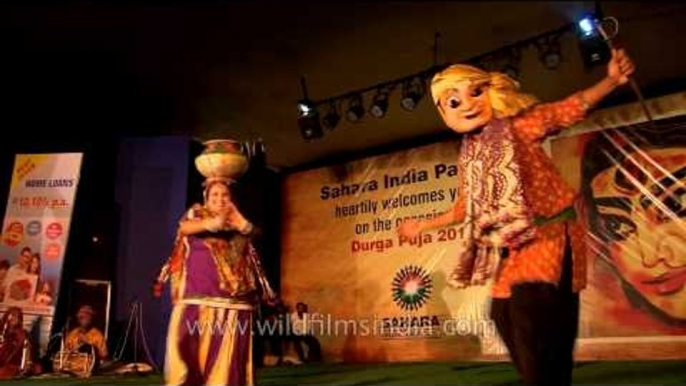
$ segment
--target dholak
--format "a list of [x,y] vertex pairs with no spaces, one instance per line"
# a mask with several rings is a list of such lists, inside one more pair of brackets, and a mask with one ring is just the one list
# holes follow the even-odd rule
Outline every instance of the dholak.
[[90,377],[93,371],[95,364],[95,353],[93,348],[91,348],[90,352],[85,353],[72,351],[69,352],[63,351],[58,352],[53,358],[53,370],[56,372],[67,373],[75,375],[79,377]]

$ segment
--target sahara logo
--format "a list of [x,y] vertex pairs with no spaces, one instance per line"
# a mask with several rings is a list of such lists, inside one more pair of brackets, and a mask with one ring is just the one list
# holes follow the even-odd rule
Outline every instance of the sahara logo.
[[430,276],[423,268],[413,265],[402,267],[396,274],[392,283],[392,294],[394,302],[402,309],[406,311],[415,311],[422,307],[429,299],[432,291],[432,282]]

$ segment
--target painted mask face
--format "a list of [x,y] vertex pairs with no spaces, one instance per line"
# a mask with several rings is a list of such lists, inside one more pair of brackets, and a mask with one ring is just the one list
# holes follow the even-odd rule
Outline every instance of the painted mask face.
[[490,98],[487,91],[489,86],[487,81],[474,82],[466,80],[457,83],[442,94],[438,100],[437,106],[442,117],[447,126],[456,132],[461,133],[468,133],[483,127],[493,118],[493,111]]
[[623,172],[617,165],[602,172],[593,179],[591,186],[599,217],[599,232],[608,249],[608,256],[624,280],[640,293],[648,302],[672,317],[686,320],[686,157],[682,148],[647,150],[644,155],[632,153],[630,159],[622,163]]

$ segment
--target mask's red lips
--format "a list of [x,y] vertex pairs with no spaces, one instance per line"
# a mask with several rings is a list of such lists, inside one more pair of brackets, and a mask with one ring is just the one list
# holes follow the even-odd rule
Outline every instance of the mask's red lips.
[[666,272],[658,276],[643,281],[641,282],[645,285],[653,286],[654,291],[659,295],[664,296],[673,294],[680,291],[686,283],[686,268],[680,268],[682,269],[677,269]]

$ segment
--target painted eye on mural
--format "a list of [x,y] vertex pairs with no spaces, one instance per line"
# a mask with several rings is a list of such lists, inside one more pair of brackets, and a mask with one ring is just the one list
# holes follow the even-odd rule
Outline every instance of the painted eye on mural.
[[659,210],[657,217],[660,222],[669,222],[678,217],[686,217],[686,189],[680,188],[662,200],[667,210]]
[[612,214],[600,214],[601,220],[604,230],[603,234],[611,241],[623,241],[635,234],[637,227],[631,220],[623,216]]

